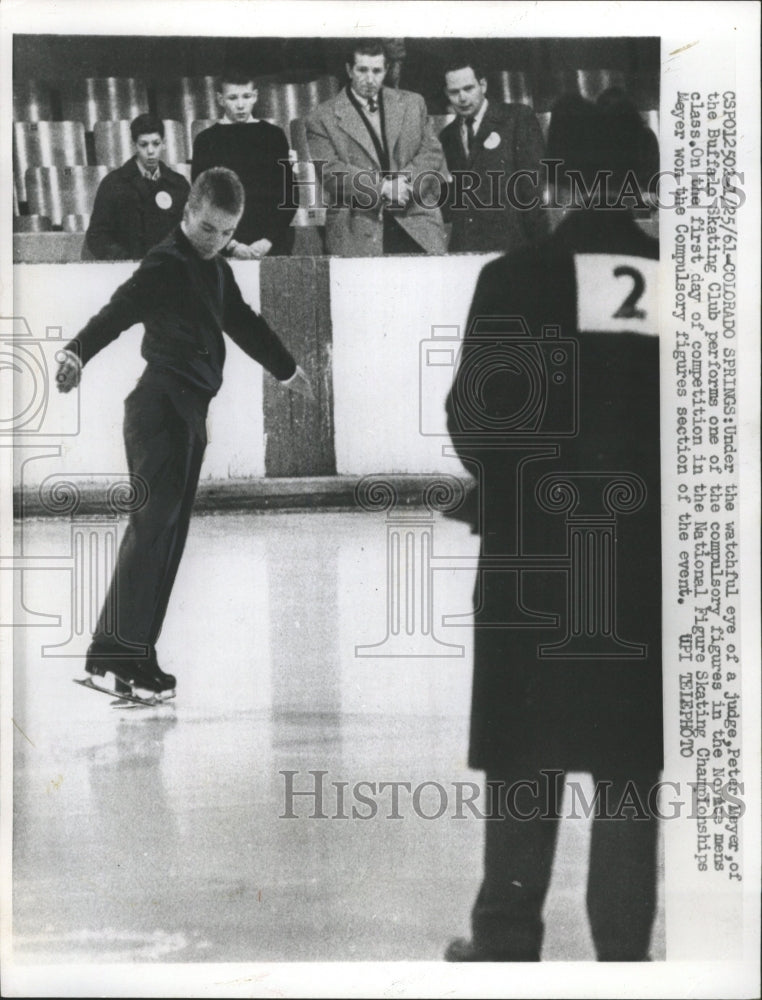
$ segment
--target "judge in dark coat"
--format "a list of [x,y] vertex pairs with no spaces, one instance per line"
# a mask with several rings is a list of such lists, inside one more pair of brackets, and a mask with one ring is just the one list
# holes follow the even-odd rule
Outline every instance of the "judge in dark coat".
[[182,217],[190,186],[185,177],[169,168],[161,159],[165,132],[163,122],[152,115],[145,114],[137,117],[130,125],[135,155],[121,167],[108,174],[99,185],[85,239],[86,253],[99,260],[140,260],[176,226]]
[[465,58],[451,62],[445,72],[445,93],[457,117],[439,133],[452,179],[448,187],[448,199],[443,209],[452,225],[449,252],[508,252],[537,242],[546,235],[545,216],[541,208],[542,184],[541,160],[544,154],[544,144],[540,127],[531,108],[522,104],[508,104],[487,97],[487,81],[481,70]]
[[82,367],[125,330],[141,321],[146,328],[140,351],[147,363],[144,373],[125,402],[124,436],[129,472],[136,477],[136,494],[145,493],[145,503],[136,507],[121,544],[117,565],[87,656],[86,672],[101,676],[110,671],[119,683],[158,692],[173,691],[176,679],[159,668],[156,645],[185,542],[206,442],[206,415],[210,401],[220,389],[225,353],[223,330],[250,356],[290,389],[311,396],[308,380],[278,336],[243,300],[231,268],[218,254],[232,237],[243,209],[243,189],[235,174],[223,168],[207,171],[194,181],[181,225],[147,255],[138,269],[68,345],[57,376],[59,391],[67,392],[79,383]]
[[[477,283],[460,362],[447,404],[449,429],[460,458],[477,479],[481,559],[475,591],[475,647],[469,762],[502,789],[486,827],[484,880],[472,912],[473,939],[452,941],[445,957],[452,961],[539,961],[543,935],[542,909],[551,872],[565,771],[589,771],[603,800],[593,824],[587,905],[598,960],[647,960],[656,899],[656,822],[652,795],[662,764],[659,353],[657,299],[658,243],[640,230],[628,210],[578,209],[573,198],[560,210],[563,220],[546,243],[505,256],[485,266]],[[589,187],[598,170],[611,169],[614,186],[633,162],[641,137],[580,99],[563,110],[551,152],[583,175]],[[562,168],[556,193],[570,198]]]

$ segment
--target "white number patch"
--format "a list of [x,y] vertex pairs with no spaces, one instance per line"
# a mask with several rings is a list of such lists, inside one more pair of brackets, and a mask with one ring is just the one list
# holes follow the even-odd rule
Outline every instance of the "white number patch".
[[657,293],[658,261],[640,257],[606,254],[580,254],[574,256],[577,290],[577,323],[579,332],[630,332],[658,336],[658,298]]

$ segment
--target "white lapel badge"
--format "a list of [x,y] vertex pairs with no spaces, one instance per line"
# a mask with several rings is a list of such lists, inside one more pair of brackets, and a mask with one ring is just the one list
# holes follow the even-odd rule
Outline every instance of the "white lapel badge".
[[484,148],[490,150],[495,149],[499,145],[501,140],[499,134],[493,130],[485,139],[483,144]]

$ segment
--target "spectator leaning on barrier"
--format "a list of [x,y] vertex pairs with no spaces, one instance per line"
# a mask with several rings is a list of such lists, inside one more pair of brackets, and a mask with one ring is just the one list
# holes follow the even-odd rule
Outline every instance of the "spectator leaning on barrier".
[[311,155],[322,181],[326,206],[326,246],[328,253],[347,257],[379,255],[383,253],[444,253],[447,244],[439,203],[446,169],[441,147],[428,122],[425,100],[420,95],[383,86],[388,67],[383,42],[371,39],[355,43],[346,62],[348,85],[336,97],[320,105],[308,118],[306,128]]
[[94,258],[104,260],[126,259],[141,260],[149,249],[161,241],[180,222],[190,187],[185,177],[169,168],[161,159],[165,132],[163,122],[151,114],[142,114],[133,120],[130,127],[135,152],[131,159],[105,177],[98,188],[86,237],[86,248]]
[[244,187],[246,201],[243,215],[225,254],[238,259],[258,259],[266,256],[289,255],[293,247],[294,235],[290,226],[296,211],[292,165],[289,160],[289,144],[283,131],[273,124],[253,117],[252,111],[258,100],[258,92],[251,74],[242,69],[230,68],[222,75],[217,100],[223,112],[222,118],[214,125],[198,134],[194,142],[192,164],[193,179],[209,168],[218,166],[228,168],[236,173]]
[[540,126],[532,109],[524,104],[501,102],[487,97],[487,80],[484,72],[467,52],[447,64],[444,71],[444,89],[456,118],[439,133],[452,179],[444,212],[453,225],[449,251],[507,252],[524,245],[537,243],[546,235],[547,229],[541,205],[541,162],[545,149]]

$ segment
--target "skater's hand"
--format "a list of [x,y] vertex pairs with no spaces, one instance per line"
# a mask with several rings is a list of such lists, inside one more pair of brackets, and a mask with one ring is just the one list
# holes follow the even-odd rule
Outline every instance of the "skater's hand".
[[315,401],[315,396],[309,379],[306,375],[301,366],[297,366],[296,371],[292,377],[285,384],[289,390],[310,400]]
[[80,359],[72,351],[64,351],[63,358],[60,362],[56,377],[56,381],[59,392],[67,393],[73,388],[78,387],[81,377],[82,365]]

